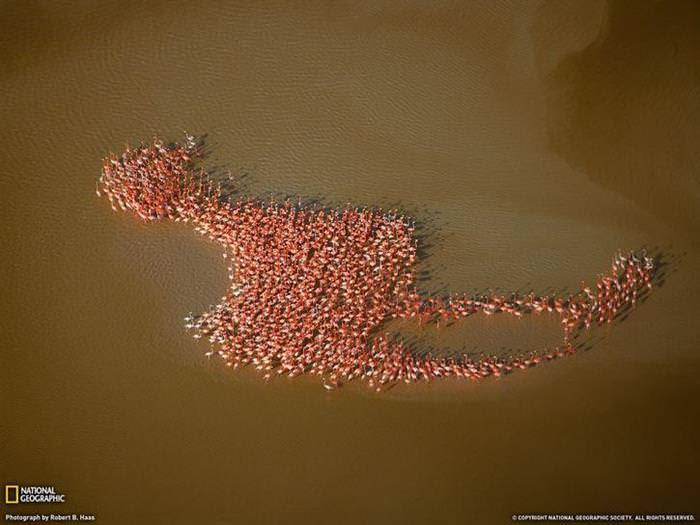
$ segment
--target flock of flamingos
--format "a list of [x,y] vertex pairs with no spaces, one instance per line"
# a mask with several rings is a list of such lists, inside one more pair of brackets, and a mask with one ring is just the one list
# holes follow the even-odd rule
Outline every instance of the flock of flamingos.
[[[183,144],[166,145],[158,139],[104,159],[97,187],[98,196],[106,195],[114,209],[128,210],[147,222],[168,219],[191,223],[195,230],[224,247],[223,257],[229,262],[230,286],[221,301],[205,313],[184,319],[196,338],[207,338],[212,346],[207,355],[218,355],[228,366],[253,365],[268,379],[275,375],[317,374],[328,390],[357,378],[379,391],[397,383],[452,377],[475,379],[501,375],[574,353],[572,333],[592,325],[606,323],[633,306],[645,288],[651,288],[656,261],[645,253],[616,254],[609,274],[599,276],[595,284],[567,297],[488,293],[480,296],[420,297],[415,285],[416,241],[411,220],[394,213],[348,207],[338,210],[306,208],[287,201],[280,203],[241,199],[234,202],[224,196],[222,188],[203,171],[194,168],[194,160],[201,155],[201,145],[188,135]],[[404,342],[378,330],[383,323],[394,318],[413,319],[420,323],[446,323],[479,313],[490,315],[503,312],[514,315],[554,313],[560,317],[564,337],[557,348],[507,357],[451,358],[411,353]]]

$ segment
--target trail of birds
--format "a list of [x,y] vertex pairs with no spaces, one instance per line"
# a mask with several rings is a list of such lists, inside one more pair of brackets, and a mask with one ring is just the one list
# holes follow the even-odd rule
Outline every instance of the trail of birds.
[[[195,230],[223,247],[231,284],[222,300],[205,313],[186,317],[186,328],[194,332],[194,339],[207,338],[212,347],[207,356],[217,355],[230,367],[250,365],[261,371],[266,380],[278,375],[293,377],[304,374],[321,376],[324,387],[331,390],[346,382],[360,379],[378,391],[398,383],[453,377],[475,380],[501,375],[575,353],[571,340],[574,331],[609,322],[635,304],[644,288],[651,289],[655,262],[647,253],[619,253],[613,258],[612,269],[591,287],[582,284],[581,292],[565,297],[509,294],[420,298],[415,285],[416,243],[412,221],[397,213],[350,207],[338,210],[307,208],[289,201],[279,203],[225,198],[221,187],[193,163],[201,154],[201,144],[188,134],[183,144],[166,145],[158,139],[104,159],[96,193],[108,197],[113,209],[129,211],[148,222],[169,219],[193,224]],[[441,325],[479,313],[491,315],[501,312],[520,317],[526,314],[556,313],[561,318],[563,337],[560,346],[521,355],[450,358],[412,353],[403,341],[378,330],[384,322],[397,318]]]

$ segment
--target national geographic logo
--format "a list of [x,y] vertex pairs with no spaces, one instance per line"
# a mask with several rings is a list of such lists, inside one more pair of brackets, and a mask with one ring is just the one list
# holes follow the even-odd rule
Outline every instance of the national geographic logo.
[[5,504],[17,504],[19,501],[19,485],[5,485]]
[[58,492],[54,486],[33,486],[5,485],[5,504],[32,503],[65,503],[66,499],[64,494]]

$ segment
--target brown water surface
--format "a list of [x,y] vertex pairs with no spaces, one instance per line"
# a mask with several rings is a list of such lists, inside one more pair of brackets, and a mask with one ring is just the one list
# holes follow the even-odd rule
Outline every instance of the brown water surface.
[[[102,523],[395,522],[504,523],[516,512],[698,512],[700,356],[696,333],[700,295],[700,68],[700,5],[696,2],[578,2],[569,2],[368,3],[208,2],[3,2],[0,6],[0,230],[3,239],[0,314],[0,483],[54,485],[68,495],[64,506],[16,506],[13,511],[93,512]],[[375,394],[357,386],[328,393],[312,380],[264,382],[249,370],[234,374],[202,356],[206,347],[185,336],[181,318],[217,301],[228,283],[219,251],[183,225],[144,226],[95,197],[94,185],[103,155],[154,135],[177,140],[184,130],[207,134],[212,153],[206,163],[240,174],[250,195],[286,194],[338,203],[401,207],[428,224],[425,288],[433,290],[572,290],[608,268],[614,250],[656,246],[664,254],[666,280],[625,322],[591,332],[592,350],[497,381],[436,383]],[[427,344],[492,352],[531,347],[559,338],[556,327],[544,319],[516,319],[476,317],[437,333],[417,334]]]

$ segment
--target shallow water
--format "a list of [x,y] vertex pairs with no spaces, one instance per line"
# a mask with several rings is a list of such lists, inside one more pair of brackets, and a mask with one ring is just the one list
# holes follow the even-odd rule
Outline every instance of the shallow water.
[[[700,205],[699,6],[693,2],[474,2],[467,5],[318,4],[292,10],[287,4],[56,3],[5,2],[0,19],[0,93],[2,278],[0,377],[0,483],[56,485],[70,502],[52,507],[18,506],[17,511],[87,512],[104,523],[281,522],[508,522],[513,512],[697,512],[699,355],[695,329],[700,291]],[[104,153],[154,135],[177,140],[184,130],[206,134],[212,152],[206,164],[233,171],[250,195],[287,194],[334,204],[399,206],[426,223],[425,289],[454,291],[574,289],[608,268],[614,250],[658,247],[667,261],[665,282],[626,321],[591,332],[592,350],[496,381],[435,383],[374,394],[358,386],[327,393],[312,379],[264,383],[252,370],[234,373],[203,357],[205,347],[185,335],[181,318],[218,300],[228,283],[219,250],[181,225],[144,226],[95,197],[94,185]],[[418,334],[426,344],[504,351],[559,338],[558,330],[545,320],[496,318],[472,318],[437,333]]]

